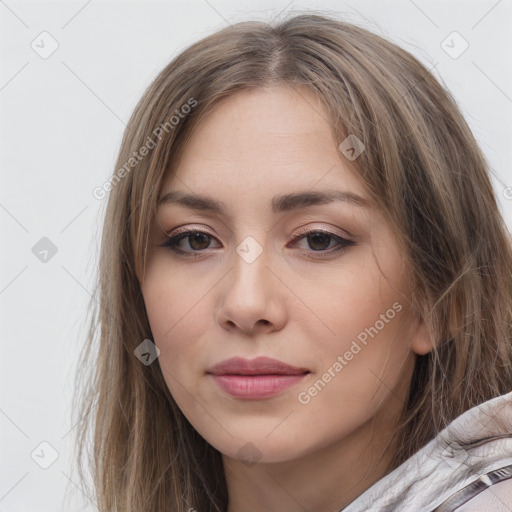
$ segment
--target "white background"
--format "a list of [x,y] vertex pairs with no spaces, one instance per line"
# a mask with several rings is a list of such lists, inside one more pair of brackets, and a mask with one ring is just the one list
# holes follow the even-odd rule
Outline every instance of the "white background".
[[[409,0],[339,1],[243,1],[211,0],[139,2],[97,0],[76,2],[29,2],[0,0],[1,67],[0,72],[0,140],[2,257],[0,279],[1,336],[0,399],[0,512],[92,511],[97,509],[77,487],[79,483],[71,467],[74,428],[71,422],[71,399],[78,352],[83,342],[86,309],[92,290],[104,204],[92,196],[93,188],[104,183],[112,172],[125,123],[145,88],[170,59],[191,43],[233,22],[254,18],[268,21],[305,8],[323,10],[382,34],[420,58],[453,93],[495,172],[494,185],[509,228],[512,224],[512,188],[511,156],[512,112],[512,70],[510,65],[512,0],[434,1]],[[47,469],[40,468],[29,455],[45,440],[58,452],[58,459]],[[457,59],[450,58],[440,43],[455,30],[469,43],[469,48]],[[58,48],[47,60],[40,57],[30,45],[45,30],[58,42]],[[31,251],[41,237],[49,237],[58,252],[44,264]],[[63,501],[67,490],[71,495],[69,501]]]

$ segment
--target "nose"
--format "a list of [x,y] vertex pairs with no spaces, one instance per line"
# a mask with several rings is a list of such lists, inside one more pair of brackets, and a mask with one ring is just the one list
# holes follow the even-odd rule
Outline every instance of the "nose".
[[233,269],[222,282],[218,315],[218,324],[224,329],[231,331],[240,330],[247,334],[269,333],[281,330],[286,322],[286,288],[270,267],[264,251],[255,261],[249,262],[235,252]]

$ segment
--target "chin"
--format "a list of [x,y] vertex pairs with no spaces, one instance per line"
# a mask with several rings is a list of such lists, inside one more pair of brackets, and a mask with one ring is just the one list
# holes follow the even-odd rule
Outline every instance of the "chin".
[[211,420],[205,430],[196,429],[204,439],[222,454],[230,458],[242,461],[246,461],[248,466],[257,463],[275,463],[286,462],[298,459],[320,448],[310,434],[306,434],[303,427],[298,426],[295,428],[290,425],[279,425],[283,418],[276,420],[275,419],[257,422],[251,419],[231,423],[227,422],[221,423],[226,430],[212,432]]
[[232,439],[231,442],[222,444],[214,447],[227,457],[244,462],[248,467],[257,463],[275,463],[288,462],[299,458],[305,454],[298,448],[305,448],[299,444],[285,441],[285,436],[281,437],[277,436],[274,440],[265,439],[265,435],[258,437],[254,436],[252,439],[248,434],[244,439]]

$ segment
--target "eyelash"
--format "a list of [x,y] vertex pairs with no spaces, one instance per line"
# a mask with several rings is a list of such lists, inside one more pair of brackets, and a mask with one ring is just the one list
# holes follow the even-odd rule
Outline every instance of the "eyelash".
[[[202,234],[212,238],[216,238],[207,232],[199,230],[187,228],[183,228],[175,233],[173,236],[168,236],[165,242],[158,246],[168,248],[178,255],[186,257],[201,257],[203,252],[204,252],[208,249],[186,251],[179,248],[178,245],[182,240],[187,238],[194,234]],[[351,246],[355,245],[355,242],[325,230],[317,229],[312,229],[300,233],[292,240],[292,244],[310,235],[320,233],[325,235],[337,241],[339,247],[333,250],[329,249],[317,251],[310,251],[319,255],[312,257],[316,258],[328,257],[333,254],[341,253],[348,249]]]

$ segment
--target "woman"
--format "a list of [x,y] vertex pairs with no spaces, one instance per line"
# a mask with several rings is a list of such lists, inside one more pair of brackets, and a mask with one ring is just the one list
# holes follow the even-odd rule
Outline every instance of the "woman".
[[84,404],[86,423],[80,435],[80,458],[85,456],[87,423],[93,428],[95,493],[100,511],[299,511],[480,510],[491,505],[503,511],[512,509],[512,244],[496,204],[485,159],[452,97],[414,57],[391,43],[359,27],[316,14],[304,14],[272,26],[257,22],[239,23],[199,41],[176,57],[146,90],[127,127],[112,181],[103,234],[98,291],[99,307],[94,315],[83,368],[95,368]]

